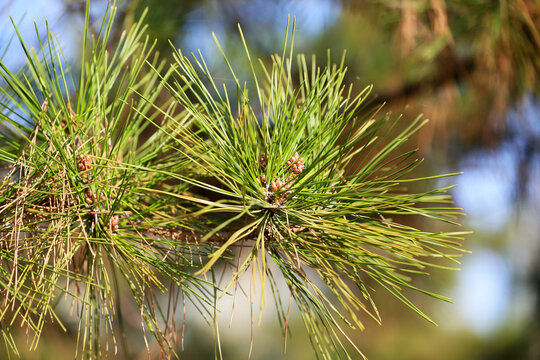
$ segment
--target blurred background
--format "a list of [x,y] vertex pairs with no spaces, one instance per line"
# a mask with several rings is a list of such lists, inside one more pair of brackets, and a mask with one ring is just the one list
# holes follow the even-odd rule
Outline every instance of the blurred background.
[[[385,293],[376,294],[383,321],[382,327],[366,317],[366,330],[352,335],[369,359],[540,359],[540,3],[536,0],[274,0],[119,0],[115,36],[139,18],[146,6],[150,37],[157,37],[157,48],[165,59],[171,54],[169,40],[185,53],[200,50],[218,80],[227,83],[232,80],[211,35],[215,33],[232,63],[245,64],[245,57],[237,28],[240,23],[253,56],[262,57],[282,50],[288,14],[296,18],[295,48],[297,53],[315,54],[323,63],[329,48],[336,63],[347,50],[348,81],[359,91],[371,83],[378,102],[386,102],[386,111],[404,112],[406,118],[413,119],[420,113],[431,120],[413,140],[425,162],[421,170],[425,174],[463,172],[460,176],[424,184],[428,187],[458,184],[452,191],[456,203],[469,215],[461,220],[463,229],[475,231],[465,240],[464,247],[472,252],[463,255],[460,272],[434,271],[429,278],[414,279],[415,283],[430,291],[450,296],[455,303],[450,305],[419,294],[409,294],[439,325],[434,327]],[[86,2],[62,0],[0,0],[0,49],[5,49],[14,32],[9,15],[26,41],[36,44],[35,27],[43,31],[47,24],[58,36],[68,59],[78,62]],[[269,300],[260,326],[255,325],[252,359],[313,359],[314,355],[300,319],[294,317],[285,355],[282,335]],[[225,359],[248,358],[251,339],[251,315],[248,300],[237,299],[234,318],[230,325],[230,303],[224,302],[221,334]],[[54,326],[45,331],[36,353],[24,349],[27,340],[22,332],[18,341],[24,359],[72,359],[74,353],[77,319],[72,319],[73,325],[66,333]],[[214,359],[212,328],[189,313],[182,359]],[[1,60],[13,71],[24,64],[24,54],[15,38]],[[130,358],[147,358],[142,338],[135,330],[140,324],[134,320]],[[92,0],[91,19],[97,27],[107,5],[107,0]]]

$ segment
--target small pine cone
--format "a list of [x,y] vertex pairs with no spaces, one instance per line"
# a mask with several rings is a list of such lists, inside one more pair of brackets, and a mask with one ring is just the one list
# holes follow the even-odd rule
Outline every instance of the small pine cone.
[[77,164],[78,170],[81,172],[89,170],[92,163],[91,157],[88,155],[79,155],[77,158],[78,163]]
[[89,155],[79,155],[77,158],[77,168],[84,183],[85,182],[86,182],[90,175],[89,171],[90,172],[92,161]]
[[283,187],[284,184],[280,178],[275,179],[277,180],[271,182],[270,187],[270,189],[274,192],[278,191],[279,189]]
[[298,152],[294,152],[296,153],[288,160],[287,160],[286,164],[288,168],[289,167],[292,165],[298,160],[299,156]]
[[295,162],[296,163],[292,164],[290,168],[293,173],[297,175],[301,173],[303,171],[304,167],[303,158],[301,158]]
[[266,183],[266,178],[265,174],[260,175],[260,178],[259,178],[262,185],[264,186]]
[[110,232],[117,233],[119,230],[119,217],[116,215],[115,215],[111,217],[109,221],[109,229],[112,231]]
[[85,192],[85,200],[88,205],[90,205],[94,204],[97,200],[95,195],[90,189],[86,189]]

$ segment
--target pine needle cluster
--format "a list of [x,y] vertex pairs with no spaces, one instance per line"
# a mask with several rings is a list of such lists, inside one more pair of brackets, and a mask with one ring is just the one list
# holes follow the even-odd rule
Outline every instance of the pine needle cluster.
[[[368,103],[371,86],[359,92],[344,83],[345,63],[321,65],[293,53],[293,38],[286,38],[283,51],[268,61],[253,61],[246,45],[245,50],[252,77],[243,83],[222,50],[235,85],[233,90],[215,82],[202,56],[187,57],[176,49],[172,65],[161,62],[153,53],[153,43],[144,36],[142,21],[123,34],[117,43],[109,43],[116,7],[109,7],[97,34],[89,34],[88,3],[79,73],[65,59],[57,40],[48,28],[37,52],[27,46],[18,32],[17,37],[27,56],[27,66],[14,73],[0,62],[1,89],[0,102],[0,160],[4,170],[0,184],[0,327],[5,343],[17,354],[11,329],[21,324],[34,336],[30,348],[35,348],[46,323],[64,323],[57,310],[58,302],[69,302],[79,320],[77,358],[98,358],[123,349],[121,298],[128,292],[141,317],[142,331],[153,335],[165,355],[179,356],[179,312],[188,300],[215,329],[216,347],[219,355],[218,299],[229,295],[241,277],[250,276],[258,282],[262,299],[270,288],[277,305],[277,315],[287,337],[289,309],[281,304],[278,283],[285,283],[300,312],[317,355],[323,359],[350,358],[347,348],[361,352],[349,338],[347,328],[363,329],[362,312],[379,322],[381,317],[371,296],[376,287],[383,289],[429,321],[428,317],[407,298],[403,291],[413,289],[441,299],[447,299],[412,286],[410,277],[444,265],[441,258],[456,262],[463,232],[439,233],[420,230],[395,219],[417,216],[451,222],[461,213],[453,205],[446,188],[420,193],[407,192],[407,184],[438,177],[416,178],[409,176],[419,164],[413,151],[398,152],[400,147],[424,124],[420,117],[412,121],[381,114]],[[228,273],[225,283],[216,279]]]

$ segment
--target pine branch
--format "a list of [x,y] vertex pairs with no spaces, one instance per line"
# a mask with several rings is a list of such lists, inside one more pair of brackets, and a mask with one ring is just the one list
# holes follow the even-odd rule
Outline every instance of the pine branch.
[[[362,354],[348,336],[349,329],[363,329],[362,312],[380,322],[380,316],[372,297],[374,283],[426,319],[432,321],[404,295],[404,289],[412,289],[443,300],[449,300],[411,285],[411,275],[425,274],[429,268],[448,268],[440,259],[456,262],[463,233],[435,233],[414,228],[402,220],[406,215],[454,223],[461,210],[454,208],[446,188],[416,193],[407,192],[407,185],[439,177],[419,178],[409,177],[421,162],[414,159],[414,151],[398,151],[425,122],[419,117],[411,122],[372,110],[367,105],[371,86],[357,93],[344,82],[346,71],[343,63],[317,67],[315,59],[309,66],[304,56],[293,57],[293,37],[286,38],[282,53],[257,66],[245,47],[252,78],[244,83],[224,53],[224,59],[237,86],[232,91],[216,83],[202,56],[187,59],[180,50],[174,51],[175,62],[168,66],[152,55],[153,43],[144,37],[144,25],[136,24],[120,38],[113,51],[107,52],[116,7],[108,8],[99,35],[84,45],[81,74],[73,75],[50,31],[38,52],[29,51],[20,35],[19,42],[27,53],[28,66],[14,74],[0,62],[1,75],[7,85],[2,88],[2,126],[11,130],[1,134],[0,158],[10,170],[0,184],[0,278],[2,298],[0,321],[5,342],[14,343],[5,325],[20,321],[35,336],[31,347],[36,347],[44,325],[50,319],[61,323],[54,304],[63,295],[79,304],[79,334],[77,358],[97,358],[118,349],[117,338],[123,327],[119,289],[127,287],[140,313],[143,331],[149,330],[165,353],[177,357],[178,339],[174,322],[179,295],[190,300],[213,327],[219,345],[216,302],[249,273],[260,282],[263,299],[267,279],[276,300],[280,298],[276,283],[284,281],[299,309],[317,354],[325,359],[346,356],[349,345]],[[223,288],[216,279],[216,271],[233,271]],[[278,313],[287,334],[286,313],[278,306]],[[112,351],[99,345],[103,337],[113,342]],[[247,249],[249,253],[241,262],[234,249]],[[167,309],[160,300],[159,293],[170,295]],[[298,66],[300,79],[292,79],[292,66]]]

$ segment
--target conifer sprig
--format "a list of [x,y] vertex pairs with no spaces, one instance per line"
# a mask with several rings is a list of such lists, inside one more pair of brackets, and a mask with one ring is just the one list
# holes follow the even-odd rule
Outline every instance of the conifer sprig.
[[[327,66],[318,67],[314,58],[310,67],[303,55],[293,59],[292,41],[286,42],[281,56],[274,55],[268,65],[261,61],[259,72],[245,47],[252,73],[251,86],[241,82],[224,52],[223,56],[237,85],[232,92],[216,83],[202,56],[185,57],[180,50],[175,52],[176,62],[172,79],[165,84],[172,96],[182,105],[193,122],[191,127],[176,126],[171,135],[177,145],[175,150],[201,168],[199,187],[216,193],[216,209],[207,216],[207,223],[213,223],[224,204],[238,207],[227,221],[217,220],[212,228],[236,225],[236,231],[209,259],[198,273],[204,273],[212,268],[226,250],[249,239],[252,249],[251,254],[237,269],[226,289],[250,268],[255,268],[264,290],[265,277],[274,276],[269,263],[273,262],[279,269],[301,311],[318,353],[329,360],[346,349],[340,342],[347,332],[340,327],[341,320],[355,328],[364,328],[357,312],[361,309],[380,322],[380,317],[372,296],[372,285],[377,284],[426,319],[432,321],[405,296],[404,289],[413,289],[444,300],[449,299],[417,288],[410,283],[410,274],[425,274],[430,267],[445,267],[437,260],[442,257],[454,261],[460,250],[461,233],[434,233],[420,230],[393,220],[395,216],[421,216],[453,223],[461,213],[454,207],[445,187],[424,193],[408,193],[404,185],[424,180],[409,175],[421,163],[414,158],[415,151],[400,153],[399,149],[425,122],[419,117],[403,126],[407,120],[369,110],[366,105],[371,86],[357,93],[343,82],[346,70],[343,59],[339,65],[332,64],[329,55]],[[219,187],[204,181],[207,177],[219,182]],[[293,79],[294,62],[299,78]],[[249,90],[254,88],[257,95],[255,100]]]
[[[37,39],[43,39],[36,51],[29,47],[17,31],[18,39],[27,57],[27,65],[18,72],[12,72],[0,61],[0,75],[3,80],[1,113],[0,158],[7,171],[0,182],[0,320],[4,337],[15,350],[9,330],[20,323],[34,335],[30,348],[36,347],[45,323],[53,319],[63,326],[55,306],[66,294],[79,318],[78,356],[82,358],[102,358],[104,350],[119,352],[118,333],[123,329],[120,290],[125,288],[132,293],[133,303],[129,312],[141,314],[141,326],[154,335],[167,352],[176,352],[175,335],[162,327],[174,318],[174,311],[161,308],[156,296],[163,291],[193,300],[194,305],[209,316],[213,291],[206,279],[193,276],[200,258],[212,245],[185,245],[181,240],[198,238],[190,232],[197,223],[179,215],[184,211],[175,205],[174,193],[186,190],[182,184],[166,195],[149,190],[167,188],[170,177],[168,173],[190,165],[180,158],[166,153],[168,137],[149,128],[150,123],[163,116],[153,108],[162,93],[161,80],[157,72],[148,71],[150,66],[162,72],[165,64],[152,54],[153,43],[143,35],[145,26],[140,22],[122,35],[116,44],[108,44],[116,8],[112,6],[107,9],[98,35],[83,43],[79,77],[67,62],[54,35],[47,29],[45,36],[37,32]],[[168,100],[161,104],[167,113],[175,113],[175,106]],[[89,25],[87,4],[85,32]],[[105,348],[100,343],[107,338]]]
[[[270,287],[277,304],[278,317],[287,335],[289,311],[281,306],[277,283],[285,282],[300,311],[316,352],[322,358],[348,357],[351,346],[361,353],[349,339],[347,327],[363,329],[362,312],[381,321],[371,293],[380,286],[429,321],[403,292],[410,288],[444,300],[448,299],[412,286],[411,275],[424,274],[434,267],[447,268],[439,259],[457,261],[462,233],[433,233],[406,224],[405,215],[454,222],[460,211],[454,208],[446,188],[417,193],[407,191],[407,185],[432,178],[415,178],[411,175],[419,164],[412,151],[399,152],[402,145],[425,123],[419,118],[412,121],[381,114],[367,105],[371,86],[357,92],[345,83],[344,59],[333,65],[329,54],[325,67],[293,55],[293,37],[286,39],[282,54],[254,63],[240,29],[252,77],[244,82],[222,50],[236,85],[232,90],[215,82],[202,56],[188,58],[175,49],[175,62],[168,67],[152,54],[153,43],[144,36],[143,19],[122,35],[117,44],[109,44],[116,8],[109,7],[96,37],[88,37],[89,11],[88,2],[80,65],[68,65],[55,38],[49,30],[35,52],[16,34],[29,62],[20,72],[11,72],[0,60],[0,75],[4,82],[0,92],[0,160],[7,170],[0,182],[0,328],[5,342],[17,352],[10,328],[19,322],[32,331],[34,348],[47,321],[63,322],[56,308],[59,299],[70,298],[79,318],[78,358],[100,358],[107,352],[129,351],[122,338],[124,312],[138,312],[144,332],[152,333],[165,353],[178,356],[177,312],[179,299],[189,299],[214,328],[218,347],[217,303],[244,275],[260,281],[261,298]],[[131,293],[133,310],[120,308],[123,288]],[[237,248],[248,249],[249,254],[241,260],[234,255]],[[217,270],[228,276],[224,285],[218,281]],[[165,303],[160,293],[170,296]]]

